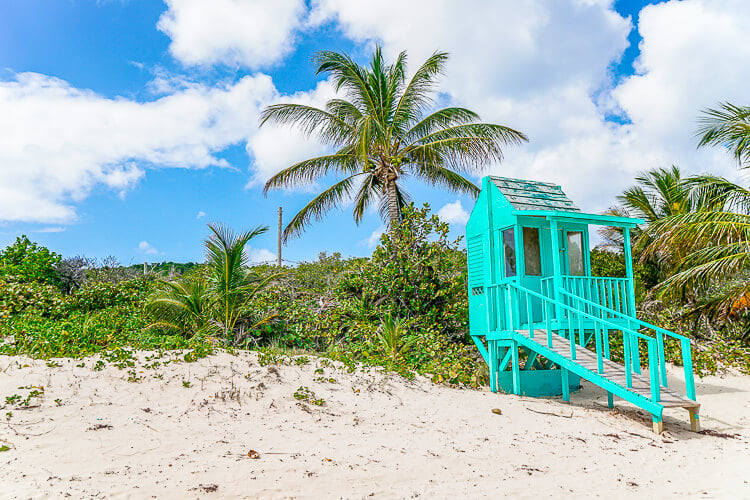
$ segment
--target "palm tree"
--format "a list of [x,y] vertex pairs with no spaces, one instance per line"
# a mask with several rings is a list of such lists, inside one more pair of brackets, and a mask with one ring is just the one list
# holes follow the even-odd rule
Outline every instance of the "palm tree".
[[[650,228],[655,222],[675,215],[693,212],[702,209],[707,203],[705,198],[694,196],[690,186],[686,184],[678,167],[674,165],[669,168],[660,168],[641,173],[636,178],[636,184],[627,189],[617,199],[620,205],[609,209],[606,214],[611,215],[642,218],[647,225],[643,228],[636,228],[633,232],[633,253],[636,258],[640,258],[643,262],[656,271],[656,278],[664,278],[674,263],[679,260],[679,247],[669,248],[662,248],[657,252],[653,252],[645,259],[643,253],[653,240]],[[604,227],[599,231],[608,247],[619,249],[623,247],[622,228]]]
[[210,292],[215,298],[221,324],[223,328],[225,335],[229,336],[233,331],[238,320],[248,302],[271,281],[276,278],[279,274],[270,274],[264,278],[248,269],[248,259],[245,249],[246,244],[253,238],[268,231],[268,226],[259,226],[252,230],[236,234],[226,226],[218,224],[208,224],[212,234],[203,242],[206,249],[206,262],[208,269],[208,283]]
[[389,312],[382,320],[378,331],[376,332],[377,338],[386,354],[391,360],[395,362],[401,354],[413,344],[415,339],[406,337],[409,321],[405,318],[394,318]]
[[647,253],[659,252],[666,248],[684,248],[685,255],[675,273],[658,286],[656,290],[663,294],[681,292],[686,289],[699,290],[710,297],[698,309],[718,314],[722,318],[727,318],[747,312],[750,308],[750,191],[725,179],[711,176],[699,176],[691,179],[692,189],[704,197],[714,197],[716,204],[715,209],[676,215],[657,221],[651,228],[656,237],[647,249]]
[[206,281],[198,279],[184,279],[179,281],[161,281],[163,289],[150,298],[147,307],[156,320],[146,328],[159,328],[177,332],[185,336],[205,334],[218,330],[218,326],[213,320],[212,308],[214,302],[208,293]]
[[426,114],[433,107],[438,75],[442,73],[448,57],[446,53],[438,52],[429,57],[407,82],[406,53],[402,51],[392,65],[385,64],[380,47],[376,47],[368,68],[357,64],[348,55],[330,51],[319,52],[314,57],[318,74],[328,74],[343,97],[329,100],[324,109],[298,104],[279,104],[266,107],[261,116],[261,127],[268,122],[296,125],[306,136],[314,135],[333,150],[331,154],[301,161],[277,173],[265,184],[264,191],[309,184],[331,173],[345,177],[323,191],[298,212],[284,229],[284,239],[297,235],[314,219],[319,221],[328,210],[353,198],[353,218],[358,224],[370,206],[377,202],[381,216],[393,228],[401,219],[401,209],[410,199],[402,184],[404,177],[412,176],[459,193],[476,195],[479,188],[461,174],[480,171],[484,167],[503,158],[502,146],[518,144],[528,139],[524,134],[508,127],[480,122],[477,114],[462,107],[448,107]]
[[[653,227],[656,236],[648,251],[657,252],[667,247],[678,247],[687,249],[687,253],[675,274],[659,285],[658,290],[664,294],[687,288],[700,288],[709,298],[696,310],[714,313],[724,320],[747,313],[750,308],[750,190],[720,177],[712,176],[695,176],[686,183],[695,198],[708,200],[709,208],[698,212],[671,216],[658,222]],[[723,102],[718,109],[705,109],[699,121],[699,146],[724,146],[731,150],[740,168],[750,168],[750,107],[743,107]]]
[[723,146],[731,150],[740,168],[750,168],[750,106],[737,106],[726,102],[720,104],[718,109],[710,108],[703,110],[703,114],[699,121],[700,125],[698,131],[700,137],[699,146]]
[[[232,338],[238,343],[243,335],[234,335],[238,322],[246,312],[247,305],[256,295],[278,277],[279,273],[262,276],[249,269],[245,247],[251,239],[268,231],[267,226],[259,226],[252,230],[237,234],[221,224],[208,224],[211,234],[204,242],[206,253],[206,264],[202,275],[173,282],[162,281],[163,290],[151,297],[148,304],[149,309],[157,319],[149,327],[157,327],[190,335],[201,332],[220,331],[228,338]],[[249,329],[262,325],[274,317],[270,316],[254,323]]]

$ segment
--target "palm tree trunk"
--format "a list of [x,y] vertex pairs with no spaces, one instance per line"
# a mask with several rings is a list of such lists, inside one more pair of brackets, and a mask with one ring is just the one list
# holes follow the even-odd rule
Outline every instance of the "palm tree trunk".
[[390,179],[386,181],[386,192],[388,207],[388,212],[390,228],[391,229],[395,228],[401,220],[401,214],[395,180]]

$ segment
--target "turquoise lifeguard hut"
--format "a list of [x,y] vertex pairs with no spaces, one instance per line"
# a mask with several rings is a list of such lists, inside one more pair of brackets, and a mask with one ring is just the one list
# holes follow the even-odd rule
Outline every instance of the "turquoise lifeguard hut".
[[[654,432],[662,432],[664,407],[681,407],[688,410],[692,430],[699,430],[699,405],[696,400],[689,339],[638,319],[636,313],[630,239],[630,231],[643,220],[631,218],[585,213],[556,184],[490,176],[482,179],[482,188],[466,227],[470,334],[489,367],[491,390],[530,396],[562,395],[566,402],[584,379],[607,391],[609,407],[613,407],[615,395],[653,414]],[[623,228],[626,277],[593,277],[591,270],[589,240],[591,226],[613,226]],[[680,341],[685,375],[685,396],[668,387],[664,353],[664,337],[671,337]],[[611,360],[610,342],[616,335],[621,338],[623,364]],[[647,355],[648,365],[642,369],[638,352]]]

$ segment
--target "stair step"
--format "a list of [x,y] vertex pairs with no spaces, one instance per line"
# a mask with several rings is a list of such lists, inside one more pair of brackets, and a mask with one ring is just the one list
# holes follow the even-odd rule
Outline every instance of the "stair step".
[[[551,350],[561,357],[568,359],[594,373],[598,373],[597,356],[595,352],[576,344],[576,359],[572,360],[570,354],[570,340],[553,333]],[[685,397],[660,384],[660,399],[658,403],[664,407],[698,408],[700,404]],[[600,375],[624,387],[626,386],[626,372],[624,366],[607,359],[603,359],[603,371]],[[632,387],[627,389],[648,399],[651,399],[651,386],[648,372],[644,369],[641,374],[632,373]],[[540,329],[535,329],[533,339],[529,335],[529,329],[515,330],[516,334],[531,340],[543,348],[537,351],[544,356],[543,350],[550,349],[547,345],[547,331]]]

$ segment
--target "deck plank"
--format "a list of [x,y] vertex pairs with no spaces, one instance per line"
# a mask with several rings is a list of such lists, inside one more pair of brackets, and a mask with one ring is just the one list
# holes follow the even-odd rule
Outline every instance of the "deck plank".
[[[697,402],[689,399],[660,384],[660,404],[664,407],[673,407],[696,408],[700,406]],[[624,388],[626,384],[626,373],[625,366],[607,359],[603,359],[603,371],[601,375]],[[626,389],[647,398],[651,399],[651,388],[649,374],[645,366],[641,374],[632,373],[632,387]],[[576,358],[574,362],[593,372],[598,373],[597,357],[595,352],[576,344]],[[557,354],[571,361],[569,340],[553,333],[552,338],[552,350]],[[533,339],[529,335],[529,329],[516,330],[517,334],[521,335],[547,348],[547,330],[535,329]]]

